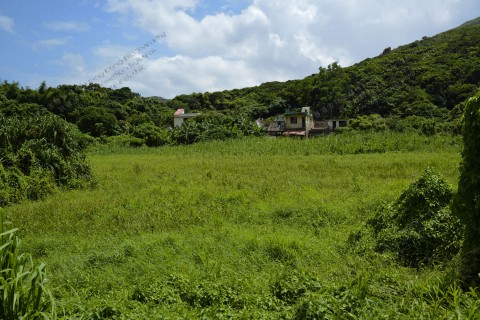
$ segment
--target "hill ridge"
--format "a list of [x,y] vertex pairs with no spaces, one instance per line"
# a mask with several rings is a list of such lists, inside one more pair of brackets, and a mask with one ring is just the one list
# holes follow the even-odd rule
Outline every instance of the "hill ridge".
[[477,18],[470,20],[464,23],[457,28],[467,27],[476,26],[480,25],[480,17],[477,17]]

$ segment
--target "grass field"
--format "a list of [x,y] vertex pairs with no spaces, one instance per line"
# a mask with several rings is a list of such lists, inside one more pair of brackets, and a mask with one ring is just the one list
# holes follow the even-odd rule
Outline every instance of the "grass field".
[[352,246],[348,240],[351,233],[362,229],[379,205],[393,200],[429,166],[442,175],[455,187],[458,178],[461,144],[460,137],[442,136],[427,137],[411,134],[363,134],[330,136],[307,140],[259,138],[153,149],[99,147],[90,151],[89,157],[99,184],[94,189],[58,192],[44,200],[12,206],[5,210],[7,217],[21,232],[23,249],[32,253],[35,259],[46,263],[49,285],[65,315],[95,319],[107,318],[142,319],[239,318],[243,319],[320,318],[370,319],[375,318],[427,318],[474,317],[480,301],[475,291],[463,292],[450,281],[446,266],[412,269],[399,266],[391,255],[375,253],[367,243],[361,247]]

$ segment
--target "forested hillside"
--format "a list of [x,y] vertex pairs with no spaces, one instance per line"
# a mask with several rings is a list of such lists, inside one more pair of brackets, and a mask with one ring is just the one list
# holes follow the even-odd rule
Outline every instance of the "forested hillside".
[[173,99],[175,103],[196,110],[208,109],[225,110],[232,112],[242,111],[252,117],[260,116],[267,117],[282,111],[284,107],[292,107],[309,106],[315,111],[318,118],[326,118],[343,116],[354,117],[376,113],[382,116],[395,116],[403,118],[410,116],[436,117],[446,121],[456,118],[461,114],[461,103],[477,91],[480,79],[480,26],[473,20],[461,27],[393,49],[387,48],[377,57],[365,60],[350,67],[344,68],[335,63],[304,79],[288,81],[284,83],[274,82],[263,84],[257,87],[210,93],[182,95]]
[[[3,82],[0,86],[0,111],[4,116],[30,110],[43,110],[51,112],[76,125],[82,132],[94,137],[120,136],[122,141],[136,145],[144,144],[154,146],[175,143],[187,143],[221,137],[233,137],[250,133],[253,129],[247,125],[247,121],[260,117],[266,118],[282,113],[286,107],[311,107],[317,120],[338,117],[359,118],[359,122],[386,122],[380,126],[357,124],[357,128],[387,128],[402,131],[407,127],[419,129],[434,125],[442,131],[459,132],[459,119],[463,109],[463,102],[477,92],[480,81],[480,27],[476,18],[455,29],[405,45],[395,49],[387,48],[377,57],[368,59],[346,68],[334,63],[303,79],[284,82],[269,82],[255,87],[222,91],[180,95],[171,100],[155,97],[143,97],[127,88],[116,89],[104,88],[97,84],[81,85],[63,85],[53,88],[43,83],[36,89],[23,88],[17,83]],[[172,114],[178,107],[190,111],[202,111],[202,116],[195,121],[202,124],[175,131],[169,129],[173,124]],[[236,130],[229,132],[234,125]]]

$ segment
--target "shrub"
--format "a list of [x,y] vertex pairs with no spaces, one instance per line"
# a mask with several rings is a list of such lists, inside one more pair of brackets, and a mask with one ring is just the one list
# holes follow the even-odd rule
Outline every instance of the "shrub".
[[363,115],[351,120],[349,123],[349,127],[355,130],[359,130],[363,131],[367,130],[378,131],[383,131],[387,129],[387,127],[384,119],[378,114],[372,114],[370,115]]
[[28,186],[26,181],[26,177],[16,168],[13,168],[7,171],[0,162],[0,206],[4,206],[12,203],[16,203],[26,199]]
[[437,260],[444,260],[452,257],[459,250],[461,230],[458,219],[453,216],[448,208],[453,192],[444,179],[427,168],[422,176],[415,182],[410,185],[394,203],[379,210],[373,219],[368,222],[374,233],[376,240],[376,249],[381,252],[386,251],[394,252],[402,263],[408,266],[417,266],[421,263],[428,263]]
[[197,142],[201,142],[215,140],[223,140],[237,138],[247,136],[259,136],[264,134],[265,132],[254,123],[246,118],[241,117],[237,119],[216,115],[213,117],[199,117],[197,119],[184,122],[180,127],[176,127],[171,130],[171,135],[172,143],[177,144],[191,144]]
[[82,111],[82,115],[79,119],[77,124],[79,129],[83,132],[89,134],[94,137],[99,137],[103,135],[108,135],[106,136],[114,135],[118,133],[120,128],[119,127],[115,115],[108,110],[104,108],[96,107],[88,107]]
[[139,124],[133,131],[133,136],[143,140],[147,146],[154,147],[170,144],[171,140],[169,135],[167,131],[158,127],[153,124],[149,123]]
[[7,205],[21,201],[27,198],[32,199],[38,199],[51,192],[55,186],[77,187],[94,182],[90,169],[83,152],[89,142],[75,127],[57,116],[50,114],[41,115],[14,115],[7,117],[0,117],[0,184],[2,188],[0,195],[0,205]]
[[480,133],[480,94],[468,101],[466,106],[464,115],[463,136],[464,146],[462,154],[463,159],[460,168],[460,176],[458,186],[458,191],[454,198],[452,209],[465,226],[463,246],[461,252],[462,267],[461,274],[463,278],[467,283],[472,282],[480,283],[480,246],[479,242],[480,236],[480,143],[479,139]]

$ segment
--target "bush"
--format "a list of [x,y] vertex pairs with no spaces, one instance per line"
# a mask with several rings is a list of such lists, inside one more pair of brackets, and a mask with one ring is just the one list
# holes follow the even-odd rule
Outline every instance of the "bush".
[[50,114],[27,116],[14,115],[9,117],[0,117],[0,185],[3,189],[0,193],[0,205],[4,206],[27,199],[38,199],[53,191],[56,186],[77,187],[92,183],[93,179],[90,168],[83,152],[87,145],[88,141],[75,127],[57,116]]
[[133,136],[136,138],[142,139],[147,146],[154,147],[171,144],[170,136],[167,131],[158,127],[153,124],[149,123],[139,124],[133,131]]
[[394,203],[381,209],[368,223],[373,230],[376,241],[376,249],[381,252],[388,251],[395,253],[400,261],[406,266],[417,266],[422,263],[430,263],[436,260],[445,260],[450,258],[458,252],[461,235],[461,229],[459,221],[451,213],[448,206],[452,196],[453,192],[444,179],[427,168],[419,180],[411,184]]
[[461,253],[462,267],[461,274],[464,280],[468,283],[480,283],[480,246],[479,242],[480,236],[480,143],[479,139],[480,133],[480,94],[468,101],[465,110],[464,117],[463,136],[464,146],[462,154],[463,159],[460,168],[460,176],[458,186],[458,191],[454,198],[452,209],[461,220],[465,227],[464,236],[464,240]]
[[79,129],[83,132],[89,134],[94,137],[99,137],[103,135],[109,136],[114,135],[118,133],[120,129],[117,122],[115,115],[108,110],[104,108],[96,107],[89,107],[83,110],[83,115],[79,119],[77,124]]
[[388,128],[391,130],[399,132],[406,132],[415,131],[421,133],[426,136],[431,136],[440,131],[447,132],[453,132],[453,128],[448,127],[453,125],[438,118],[430,118],[414,115],[403,118],[396,116],[391,117],[387,120]]
[[26,177],[16,168],[12,168],[11,170],[6,170],[0,162],[0,206],[4,206],[13,203],[17,203],[22,201],[27,198],[27,192],[28,186],[26,181]]
[[254,123],[246,118],[241,117],[237,119],[215,114],[211,117],[202,116],[185,122],[179,127],[176,127],[171,130],[171,138],[173,144],[189,144],[214,140],[222,140],[238,138],[246,136],[259,136],[264,134],[265,132]]
[[378,114],[373,114],[369,115],[364,115],[360,116],[355,119],[350,120],[349,125],[349,127],[355,130],[363,131],[368,130],[377,131],[383,131],[387,129],[387,126],[384,119]]

